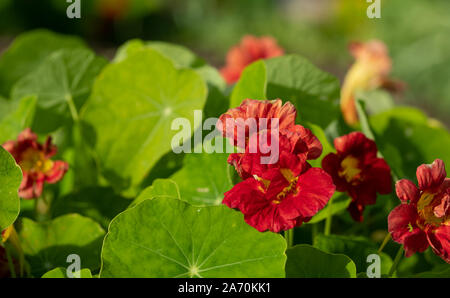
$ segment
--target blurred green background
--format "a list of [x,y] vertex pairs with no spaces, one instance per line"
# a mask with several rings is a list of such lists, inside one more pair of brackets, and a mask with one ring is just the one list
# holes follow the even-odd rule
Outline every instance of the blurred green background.
[[346,47],[350,41],[364,41],[375,38],[383,40],[388,46],[394,63],[392,77],[406,82],[407,90],[396,98],[398,104],[413,105],[422,108],[427,114],[440,120],[450,126],[450,100],[450,0],[381,0],[381,19],[368,19],[366,9],[371,4],[364,0],[173,0],[81,0],[81,19],[68,19],[65,11],[69,4],[64,0],[0,0],[0,51],[4,50],[15,36],[25,31],[38,28],[47,28],[57,32],[81,36],[98,52],[107,57],[112,57],[118,45],[132,38],[167,41],[185,45],[217,67],[223,66],[227,50],[239,41],[244,34],[273,35],[287,52],[301,54],[323,69],[328,71],[342,79],[353,60]]

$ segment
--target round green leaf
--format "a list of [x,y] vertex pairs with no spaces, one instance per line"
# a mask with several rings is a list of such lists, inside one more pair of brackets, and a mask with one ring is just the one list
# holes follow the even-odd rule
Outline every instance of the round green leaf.
[[177,184],[173,180],[167,179],[155,179],[152,185],[144,189],[139,195],[132,203],[129,207],[132,207],[147,199],[160,198],[164,198],[181,199],[179,189]]
[[287,255],[286,270],[286,276],[296,278],[335,278],[356,277],[356,266],[350,258],[341,254],[331,254],[322,251],[309,245],[297,245],[285,251]]
[[38,131],[49,132],[58,128],[65,119],[69,119],[78,120],[78,112],[88,97],[95,78],[107,62],[104,58],[98,57],[91,51],[86,49],[79,48],[77,49],[63,49],[52,54],[43,61],[38,68],[22,78],[15,84],[11,93],[13,100],[28,95],[36,95],[38,99],[37,104],[38,108],[35,116],[34,129]]
[[89,218],[76,214],[69,214],[44,222],[35,222],[27,218],[23,218],[19,227],[19,235],[24,253],[31,266],[31,273],[35,276],[40,276],[52,268],[67,266],[67,257],[71,254],[76,254],[80,256],[81,262],[81,266],[93,270],[99,269],[100,263],[100,253],[103,237],[105,233],[99,224]]
[[102,262],[101,277],[259,277],[284,277],[285,251],[286,245],[284,239],[280,235],[268,232],[262,234],[245,223],[241,214],[224,206],[204,207],[194,207],[180,200],[168,199],[160,199],[146,200],[135,207],[123,212],[112,221],[102,249]]
[[202,78],[191,69],[176,69],[170,61],[154,50],[146,49],[132,55],[120,62],[107,66],[97,80],[94,86],[92,95],[85,107],[82,118],[95,129],[96,137],[96,143],[95,147],[104,176],[118,189],[125,189],[139,184],[159,158],[171,149],[171,138],[180,132],[171,129],[172,120],[182,117],[188,120],[191,124],[189,135],[183,134],[183,140],[188,140],[193,129],[194,110],[201,110],[205,102],[207,90],[206,85]]
[[17,37],[7,50],[3,54],[0,59],[0,95],[8,96],[14,84],[21,78],[32,72],[41,64],[43,60],[53,52],[62,49],[85,48],[85,43],[77,37],[61,35],[47,30],[40,29],[27,32]]
[[1,231],[10,226],[18,216],[20,208],[20,200],[18,194],[18,190],[22,180],[22,172],[20,168],[16,163],[14,159],[4,148],[0,146],[0,231]]

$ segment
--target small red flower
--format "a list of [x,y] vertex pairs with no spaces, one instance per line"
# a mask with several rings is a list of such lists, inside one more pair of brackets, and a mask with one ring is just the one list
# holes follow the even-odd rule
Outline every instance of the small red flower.
[[424,252],[430,245],[434,252],[448,263],[450,263],[450,178],[446,178],[445,166],[442,160],[436,159],[431,165],[423,164],[417,168],[417,176],[419,188],[412,182],[406,179],[402,179],[396,183],[396,193],[402,204],[393,209],[389,215],[388,220],[389,232],[391,233],[393,240],[404,245],[407,258],[416,252]]
[[[217,126],[224,136],[232,140],[233,144],[245,149],[245,153],[234,153],[229,155],[228,163],[234,165],[241,178],[245,179],[255,174],[259,175],[269,167],[275,167],[279,164],[261,164],[260,157],[270,153],[262,154],[258,146],[256,154],[251,154],[249,144],[260,144],[260,138],[270,147],[271,142],[276,139],[279,145],[278,150],[281,162],[286,159],[287,153],[297,155],[300,160],[304,161],[318,158],[322,152],[322,146],[320,142],[309,129],[295,123],[297,113],[295,108],[292,104],[288,102],[283,105],[281,99],[271,100],[261,100],[245,99],[239,107],[228,110],[226,113],[220,116]],[[263,128],[259,126],[259,119],[268,119],[266,127]],[[273,127],[272,119],[278,119],[276,127]],[[246,141],[239,143],[238,138],[240,138]],[[253,122],[254,129],[249,129]]]
[[249,35],[245,35],[242,39],[240,44],[231,48],[228,53],[226,59],[226,66],[221,69],[221,73],[228,84],[236,83],[240,77],[241,73],[246,66],[260,59],[266,59],[283,55],[284,51],[278,45],[275,39],[271,37],[263,37],[259,38]]
[[61,180],[68,169],[68,164],[63,161],[54,161],[49,159],[56,154],[57,150],[56,146],[52,144],[51,137],[48,137],[44,145],[37,142],[37,136],[28,128],[19,134],[17,141],[8,141],[2,145],[14,158],[23,171],[23,179],[19,189],[19,196],[25,199],[30,199],[39,197],[43,192],[44,182],[52,184]]
[[330,176],[320,168],[312,168],[306,162],[297,167],[298,172],[294,172],[289,169],[283,168],[272,168],[263,173],[261,177],[256,176],[248,178],[237,184],[229,191],[225,193],[223,203],[231,208],[237,208],[244,214],[244,218],[247,223],[262,232],[268,230],[275,232],[291,229],[298,226],[307,221],[326,205],[330,198],[334,194],[335,187]]
[[[276,232],[293,228],[307,221],[320,210],[324,207],[334,192],[335,187],[330,176],[320,168],[313,168],[307,163],[307,159],[314,159],[320,156],[322,151],[322,145],[310,130],[295,124],[296,112],[295,107],[289,103],[282,105],[281,100],[263,101],[246,99],[238,108],[232,109],[220,117],[218,124],[219,130],[235,144],[239,144],[238,139],[242,138],[241,147],[245,147],[245,153],[234,153],[229,156],[228,162],[234,166],[243,181],[235,185],[230,191],[226,192],[223,203],[231,208],[237,208],[242,212],[247,223],[260,231],[268,230]],[[269,163],[261,163],[262,157],[272,157],[272,152],[266,153],[258,145],[255,152],[251,152],[251,144],[261,144],[273,149],[272,144],[276,140],[276,159]],[[254,130],[244,127],[244,120],[258,120],[260,119],[278,119],[277,125],[261,127],[258,121],[254,122]]]
[[359,222],[363,220],[362,214],[366,205],[375,204],[377,193],[383,194],[387,194],[391,192],[391,175],[390,168],[383,158],[377,158],[377,147],[375,143],[360,132],[354,132],[335,139],[334,143],[337,153],[329,153],[322,161],[322,168],[331,175],[336,186],[336,191],[345,192],[353,199],[348,209],[353,219]]

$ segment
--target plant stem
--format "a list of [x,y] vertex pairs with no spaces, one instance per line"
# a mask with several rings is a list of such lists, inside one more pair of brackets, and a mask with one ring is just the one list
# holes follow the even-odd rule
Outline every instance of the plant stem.
[[328,214],[325,223],[324,231],[324,235],[329,235],[331,230],[332,217],[332,209],[333,197],[331,197],[328,203]]
[[5,245],[6,256],[7,258],[9,270],[12,278],[16,278],[17,277],[16,275],[15,268],[8,245]]
[[394,274],[403,255],[403,246],[400,246],[400,247],[395,257],[393,264],[390,269],[388,274],[390,278]]
[[383,241],[381,245],[378,250],[378,254],[381,253],[384,248],[391,238],[391,234],[388,232]]
[[287,246],[287,248],[289,248],[293,246],[294,230],[295,229],[288,229],[290,230],[285,230],[284,232],[284,236],[286,240]]

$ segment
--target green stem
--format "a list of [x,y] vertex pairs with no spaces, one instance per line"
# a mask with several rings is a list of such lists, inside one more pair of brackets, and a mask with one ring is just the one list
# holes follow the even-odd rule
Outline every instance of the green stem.
[[5,245],[6,256],[7,258],[9,270],[12,278],[16,278],[17,277],[16,275],[15,268],[8,245]]
[[328,206],[328,214],[325,223],[324,231],[324,235],[329,235],[331,230],[332,217],[333,217],[332,213],[332,209],[333,197],[329,199]]
[[284,230],[284,236],[286,240],[287,246],[287,248],[289,248],[293,246],[294,241],[294,229]]
[[391,234],[389,233],[388,232],[384,239],[381,245],[378,250],[378,254],[380,254],[383,250],[384,248],[391,238]]
[[72,96],[69,94],[68,93],[65,97],[66,100],[69,107],[70,112],[73,120],[75,121],[73,122],[78,122],[79,120],[79,116],[75,105]]
[[394,274],[403,255],[403,246],[400,246],[400,247],[395,257],[393,264],[390,269],[388,274],[390,278]]

